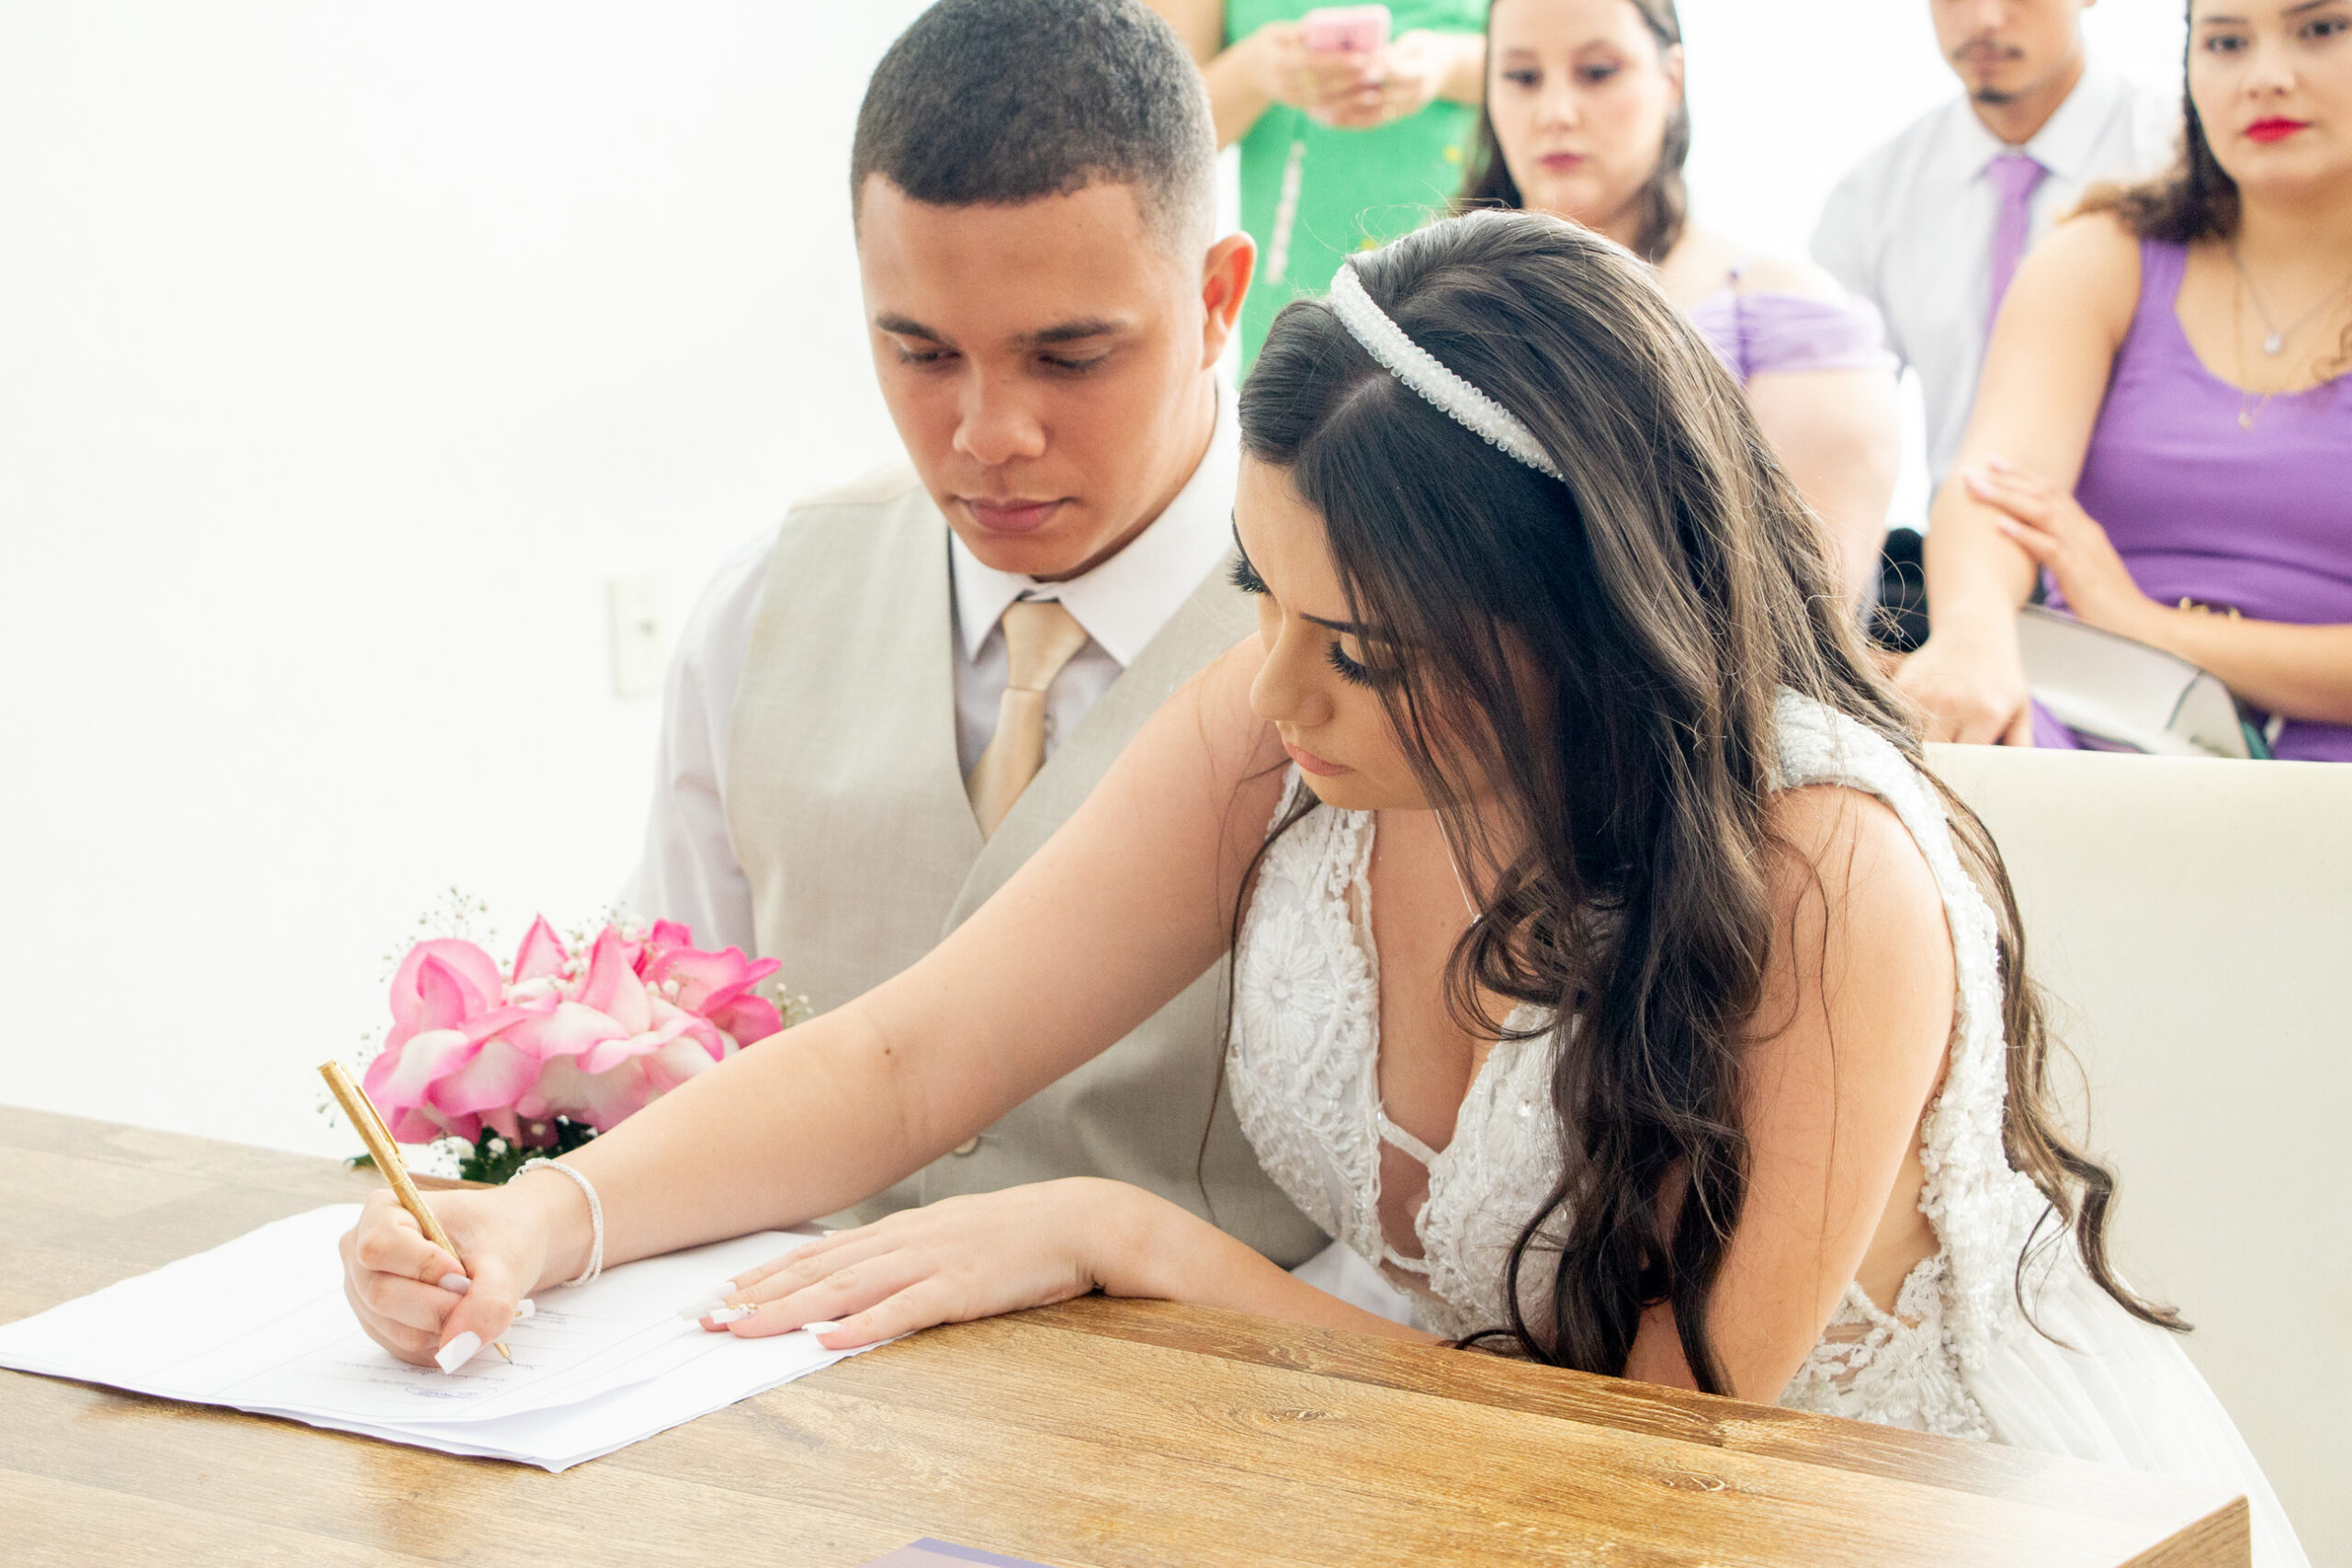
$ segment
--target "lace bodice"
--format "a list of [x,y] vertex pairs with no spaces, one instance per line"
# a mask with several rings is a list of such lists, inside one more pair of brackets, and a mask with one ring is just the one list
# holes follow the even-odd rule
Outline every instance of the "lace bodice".
[[[1469,1086],[1449,1145],[1432,1152],[1389,1120],[1378,1099],[1378,957],[1372,939],[1367,876],[1374,817],[1317,807],[1267,852],[1240,934],[1228,1070],[1239,1119],[1265,1169],[1312,1220],[1415,1291],[1422,1327],[1452,1337],[1505,1325],[1506,1262],[1523,1225],[1545,1205],[1562,1168],[1548,1087],[1557,1032],[1498,1043]],[[1987,1436],[1986,1424],[1960,1375],[2022,1320],[2015,1291],[2019,1251],[2045,1205],[2037,1189],[2007,1165],[2001,1138],[2006,1075],[1994,917],[1956,855],[1938,794],[1892,747],[1852,719],[1787,693],[1776,711],[1778,788],[1836,783],[1874,795],[1896,813],[1928,860],[1943,899],[1956,954],[1955,1020],[1944,1087],[1922,1121],[1923,1211],[1943,1245],[1907,1277],[1888,1312],[1853,1285],[1781,1402],[1789,1405],[1958,1436]],[[1380,1145],[1385,1139],[1428,1166],[1428,1195],[1413,1224],[1423,1257],[1407,1258],[1389,1246],[1379,1223]],[[1543,1021],[1523,1009],[1510,1021],[1520,1030]],[[1531,1294],[1521,1304],[1539,1322],[1545,1303]],[[1294,773],[1283,812],[1305,787]]]

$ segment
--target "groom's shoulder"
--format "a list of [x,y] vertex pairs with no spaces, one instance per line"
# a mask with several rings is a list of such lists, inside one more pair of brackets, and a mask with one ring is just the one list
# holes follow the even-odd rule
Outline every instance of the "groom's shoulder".
[[929,542],[944,547],[949,529],[911,464],[902,457],[791,500],[779,525],[769,530],[759,570],[764,579],[781,574],[800,581],[823,581],[840,585],[877,573],[887,576],[899,570]]
[[787,508],[787,525],[805,519],[814,521],[817,515],[902,504],[915,497],[928,502],[920,477],[910,461],[902,457],[876,466],[851,479],[796,498]]
[[944,539],[946,526],[912,465],[901,457],[793,500],[774,536],[775,563],[793,562],[792,570],[841,570],[851,561],[868,561],[902,553],[910,536],[926,536],[935,528]]

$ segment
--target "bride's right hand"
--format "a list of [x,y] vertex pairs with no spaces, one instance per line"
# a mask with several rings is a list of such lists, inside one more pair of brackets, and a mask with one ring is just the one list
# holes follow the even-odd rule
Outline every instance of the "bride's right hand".
[[513,1322],[517,1303],[540,1285],[567,1227],[561,1202],[572,1183],[543,1179],[496,1190],[436,1192],[425,1198],[433,1214],[463,1256],[463,1262],[431,1242],[389,1189],[371,1194],[357,1224],[340,1242],[346,1298],[365,1332],[395,1357],[418,1366],[435,1366],[436,1353],[466,1334],[475,1335],[474,1351],[502,1337]]

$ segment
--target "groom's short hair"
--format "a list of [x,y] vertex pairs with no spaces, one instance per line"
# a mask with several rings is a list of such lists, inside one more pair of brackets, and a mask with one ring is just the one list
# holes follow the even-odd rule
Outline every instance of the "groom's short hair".
[[1155,240],[1177,251],[1194,239],[1205,248],[1215,223],[1216,142],[1204,82],[1171,28],[1138,0],[940,0],[913,22],[885,54],[869,83],[855,126],[851,175],[854,216],[869,175],[879,174],[914,200],[939,206],[1012,206],[1111,182],[1131,186]]

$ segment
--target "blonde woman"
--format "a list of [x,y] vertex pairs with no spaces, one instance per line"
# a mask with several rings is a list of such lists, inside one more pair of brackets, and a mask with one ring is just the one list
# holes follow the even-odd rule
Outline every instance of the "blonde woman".
[[1691,221],[1681,167],[1690,147],[1691,118],[1683,90],[1684,50],[1674,0],[1495,0],[1488,17],[1488,84],[1475,163],[1462,205],[1545,211],[1609,236],[1651,265],[1669,298],[1690,316],[1742,385],[1759,426],[1833,538],[1840,584],[1858,606],[1873,591],[1899,452],[1894,371],[1877,313],[1810,264],[1766,256]]

